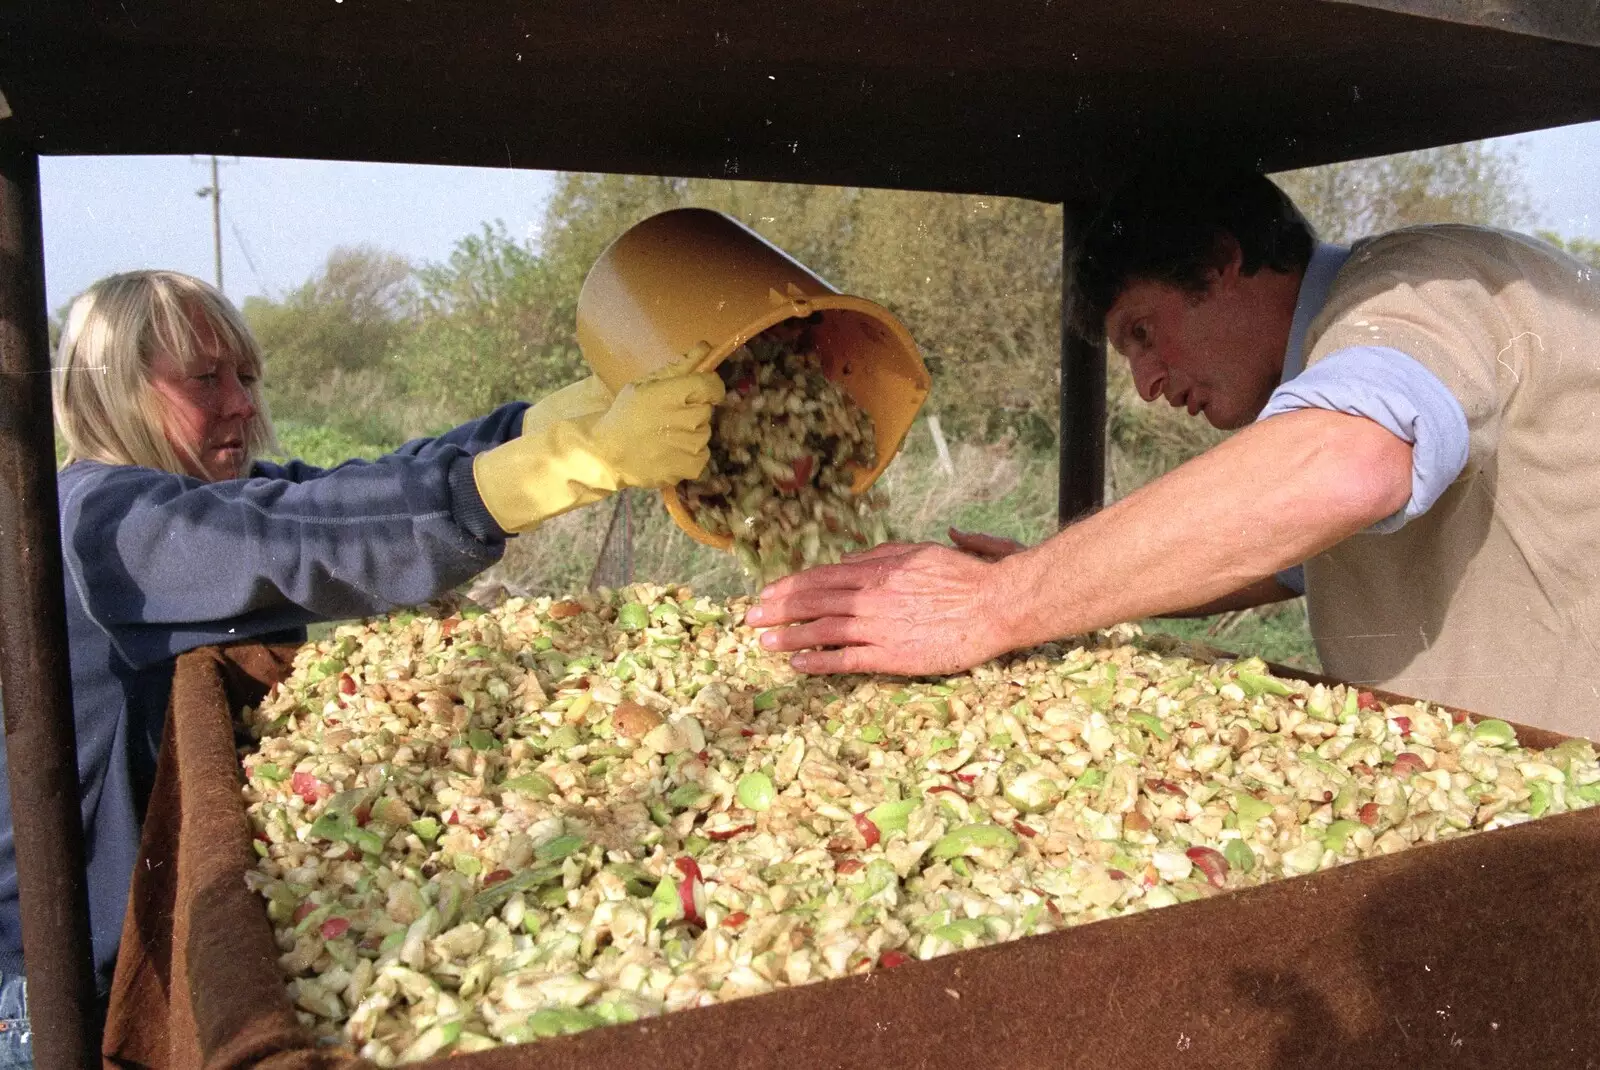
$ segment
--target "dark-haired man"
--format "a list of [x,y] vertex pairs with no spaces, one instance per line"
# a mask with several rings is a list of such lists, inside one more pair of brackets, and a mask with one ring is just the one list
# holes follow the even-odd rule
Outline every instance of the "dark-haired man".
[[1203,607],[1214,612],[1293,596],[1305,583],[1319,653],[1329,674],[1583,735],[1600,729],[1600,289],[1590,269],[1539,241],[1482,227],[1444,226],[1404,229],[1343,248],[1319,243],[1292,203],[1260,175],[1164,172],[1130,183],[1091,226],[1076,266],[1078,331],[1107,339],[1129,359],[1139,391],[1240,432],[1212,450],[1036,547],[1011,554],[997,541],[956,535],[958,547],[891,545],[772,584],[751,617],[771,649],[794,650],[801,671],[951,672],[1010,650],[1130,619]]

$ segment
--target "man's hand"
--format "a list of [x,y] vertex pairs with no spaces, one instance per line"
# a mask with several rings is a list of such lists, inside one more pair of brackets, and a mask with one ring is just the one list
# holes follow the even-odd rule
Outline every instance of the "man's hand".
[[1002,616],[994,602],[996,565],[936,544],[889,543],[850,557],[842,564],[818,567],[777,581],[762,592],[762,602],[747,613],[746,624],[775,628],[760,639],[767,650],[808,652],[794,655],[790,664],[805,673],[877,672],[910,675],[949,674],[976,666],[1011,648],[997,625]]

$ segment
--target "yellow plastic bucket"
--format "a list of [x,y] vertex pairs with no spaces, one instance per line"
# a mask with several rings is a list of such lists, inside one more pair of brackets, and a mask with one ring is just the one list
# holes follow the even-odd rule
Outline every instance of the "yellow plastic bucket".
[[[613,392],[689,357],[692,371],[712,371],[750,339],[785,319],[824,313],[812,332],[826,375],[872,416],[876,434],[876,466],[858,472],[852,487],[857,495],[871,487],[895,456],[929,392],[931,379],[909,331],[886,309],[870,301],[841,293],[762,237],[728,216],[706,209],[676,209],[645,219],[620,236],[605,250],[586,276],[577,305],[577,340],[587,364]],[[708,533],[693,520],[674,486],[662,491],[668,511],[679,526],[697,541],[722,549],[731,548],[732,538]]]

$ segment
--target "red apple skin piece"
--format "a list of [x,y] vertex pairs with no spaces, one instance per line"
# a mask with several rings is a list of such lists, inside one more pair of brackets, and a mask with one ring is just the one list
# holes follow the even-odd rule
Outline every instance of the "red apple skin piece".
[[842,859],[836,866],[836,872],[840,875],[848,875],[856,872],[864,868],[864,864],[858,859]]
[[691,878],[685,878],[679,882],[677,888],[685,920],[689,925],[699,928],[704,928],[704,921],[700,916],[695,901],[695,881]]
[[350,929],[350,923],[348,919],[341,917],[331,917],[324,921],[320,928],[320,932],[323,938],[329,940],[336,939],[344,935]]
[[1225,886],[1230,867],[1224,855],[1212,848],[1201,846],[1188,848],[1186,854],[1195,867],[1201,871],[1213,886],[1220,888]]
[[723,921],[723,927],[738,928],[745,924],[748,920],[748,913],[741,911],[729,914]]
[[881,839],[880,829],[863,813],[854,814],[854,823],[864,839],[868,849],[876,845]]
[[1411,722],[1408,716],[1397,716],[1392,719],[1402,735],[1409,735],[1411,731]]
[[303,800],[308,806],[313,805],[320,799],[325,798],[333,794],[332,789],[310,773],[301,771],[294,773],[291,779],[291,790]]
[[1416,773],[1426,769],[1426,763],[1420,756],[1412,752],[1401,752],[1394,760],[1392,767],[1392,774],[1403,779],[1408,779]]
[[347,695],[351,695],[355,694],[357,690],[357,686],[352,676],[348,673],[342,673],[339,682],[339,689],[342,694]]
[[1375,827],[1379,822],[1382,810],[1376,802],[1368,802],[1359,809],[1359,820],[1364,824],[1370,827]]
[[689,856],[679,856],[674,863],[684,879],[678,883],[678,892],[685,919],[689,924],[704,929],[705,924],[697,905],[697,887],[703,887],[703,877],[695,859]]
[[893,968],[912,962],[912,957],[903,952],[891,949],[882,953],[879,960],[880,967]]
[[775,485],[778,489],[787,493],[794,493],[809,482],[814,468],[815,460],[808,455],[795,460],[792,465],[792,478],[784,479],[775,481]]

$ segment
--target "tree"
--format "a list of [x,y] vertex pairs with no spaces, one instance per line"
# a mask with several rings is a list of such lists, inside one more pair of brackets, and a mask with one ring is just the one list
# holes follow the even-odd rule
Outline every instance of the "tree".
[[1058,420],[1061,313],[1062,221],[1060,206],[1010,198],[864,190],[857,201],[848,243],[842,254],[841,281],[847,290],[880,301],[901,317],[919,344],[935,380],[931,406],[957,435],[989,439],[1013,432],[1034,447],[1054,444]]
[[1272,177],[1305,214],[1324,240],[1341,242],[1421,223],[1461,222],[1517,228],[1530,224],[1532,212],[1518,153],[1483,142],[1473,142],[1282,173]]
[[412,267],[404,257],[368,246],[334,248],[320,273],[278,301],[259,297],[247,298],[243,311],[268,360],[265,381],[275,396],[291,401],[300,395],[318,393],[331,375],[338,373],[384,372],[401,338],[408,332],[415,293]]
[[417,328],[406,337],[397,361],[406,390],[414,395],[447,400],[451,412],[459,419],[479,414],[496,404],[521,398],[535,398],[582,376],[584,370],[574,335],[577,282],[528,244],[515,241],[499,222],[459,241],[446,263],[425,265],[417,274]]
[[758,183],[705,179],[681,179],[617,175],[563,174],[547,208],[540,251],[558,272],[579,282],[607,245],[631,226],[656,213],[679,207],[705,207],[725,213],[757,231],[824,278],[833,282],[841,268],[840,254],[850,239],[858,190],[784,183]]
[[1546,230],[1536,231],[1536,236],[1595,268],[1600,269],[1600,240],[1584,238],[1563,238],[1555,232]]

